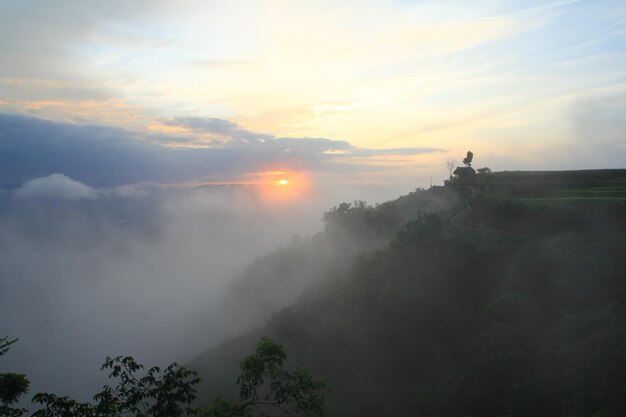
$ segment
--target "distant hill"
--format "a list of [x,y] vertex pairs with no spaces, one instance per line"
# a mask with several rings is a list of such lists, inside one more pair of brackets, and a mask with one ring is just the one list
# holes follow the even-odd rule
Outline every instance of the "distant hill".
[[[273,289],[277,293],[295,279],[301,289],[311,280],[316,283],[299,301],[274,314],[266,324],[251,332],[232,339],[196,358],[191,364],[204,378],[203,396],[208,399],[218,392],[230,395],[240,357],[252,347],[260,335],[269,335],[289,347],[291,360],[307,368],[330,385],[328,416],[617,416],[626,414],[626,203],[626,170],[496,173],[478,175],[470,182],[419,191],[376,207],[360,204],[339,206],[326,213],[327,230],[322,234],[292,245],[253,263],[238,283],[243,293],[247,285],[255,285],[249,296]],[[338,237],[345,267],[332,267],[337,256],[318,256],[320,247]],[[299,276],[298,264],[306,271],[313,262],[317,278]],[[298,260],[292,265],[281,267],[286,258]],[[299,251],[299,257],[284,256],[290,251]]]

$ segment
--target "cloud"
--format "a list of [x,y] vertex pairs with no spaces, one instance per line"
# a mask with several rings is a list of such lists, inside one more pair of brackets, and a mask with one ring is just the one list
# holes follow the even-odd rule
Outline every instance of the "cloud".
[[42,197],[59,198],[69,200],[94,199],[98,197],[98,192],[93,188],[79,182],[71,179],[62,174],[53,174],[46,177],[34,179],[27,182],[15,192],[18,198],[25,198]]
[[97,34],[113,22],[123,24],[132,19],[141,20],[147,16],[158,14],[159,6],[154,2],[138,1],[131,4],[117,0],[104,3],[93,1],[70,1],[60,4],[53,2],[43,2],[34,7],[26,7],[22,2],[3,2],[0,8],[0,48],[7,57],[0,68],[1,75],[10,77],[43,78],[52,77],[61,79],[66,78],[69,64],[75,64],[76,45],[78,42],[93,41]]
[[245,187],[206,187],[199,189],[143,185],[111,189],[92,188],[62,175],[56,174],[30,181],[14,191],[0,194],[0,327],[5,334],[21,339],[2,366],[29,375],[32,393],[44,391],[86,399],[106,382],[106,374],[97,371],[106,355],[131,355],[149,365],[164,365],[175,360],[184,361],[233,332],[244,331],[236,326],[240,319],[220,314],[224,303],[220,297],[233,275],[254,258],[286,242],[293,233],[310,234],[322,228],[319,201],[288,207],[267,206]]
[[[361,162],[350,164],[348,169],[355,173],[371,170],[363,159],[384,156],[415,156],[443,151],[436,148],[369,149],[356,147],[346,141],[318,138],[277,137],[273,135],[249,131],[229,120],[213,118],[183,118],[166,120],[166,126],[184,128],[184,133],[147,133],[103,126],[60,123],[34,118],[0,113],[0,187],[16,188],[26,181],[61,172],[69,177],[91,186],[108,187],[145,182],[168,183],[191,181],[235,181],[250,173],[266,171],[335,171],[341,163],[352,158]],[[185,145],[181,147],[164,145]]]
[[[165,125],[188,129],[195,133],[206,133],[212,135],[218,142],[210,142],[211,145],[226,143],[230,146],[236,144],[257,145],[259,149],[270,149],[274,151],[331,155],[356,156],[360,157],[369,156],[400,155],[415,155],[442,151],[442,149],[425,147],[421,148],[403,148],[369,149],[359,148],[346,141],[323,138],[299,137],[278,137],[274,135],[254,132],[244,129],[232,121],[216,118],[175,118],[163,121]],[[228,141],[227,139],[239,140],[239,142]]]
[[142,142],[136,134],[125,130],[93,125],[76,125],[57,123],[35,118],[4,114],[0,114],[0,186],[14,188],[31,179],[42,177],[61,172],[69,177],[93,186],[112,186],[152,179],[156,181],[159,177],[159,167],[164,156],[158,147]]
[[215,118],[182,117],[163,121],[167,125],[185,128],[195,133],[208,134],[213,136],[213,139],[221,140],[229,145],[240,144],[247,144],[256,142],[260,142],[274,137],[272,135],[262,134],[249,131],[242,128],[234,122],[225,119]]

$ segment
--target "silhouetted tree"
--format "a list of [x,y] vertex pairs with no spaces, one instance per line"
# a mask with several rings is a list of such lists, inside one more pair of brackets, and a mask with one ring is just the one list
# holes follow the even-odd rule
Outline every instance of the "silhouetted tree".
[[279,415],[315,417],[323,417],[325,413],[324,409],[325,399],[320,391],[326,387],[323,383],[312,378],[306,369],[297,368],[292,371],[284,371],[283,366],[286,356],[286,351],[284,347],[263,336],[258,344],[254,353],[243,359],[240,366],[241,373],[236,383],[240,388],[240,397],[238,401],[227,400],[220,396],[213,402],[212,406],[201,413],[205,417],[243,417],[254,416],[267,417],[275,413]]
[[95,404],[78,402],[68,397],[60,397],[54,394],[44,393],[36,394],[33,398],[33,402],[42,405],[42,408],[34,413],[32,417],[116,417],[127,413],[137,417],[173,417],[194,415],[198,412],[191,406],[196,397],[195,385],[199,383],[196,373],[174,363],[170,364],[162,373],[160,367],[152,367],[143,376],[138,374],[144,369],[142,364],[138,363],[131,357],[123,357],[119,356],[114,358],[107,357],[101,369],[110,369],[109,378],[119,378],[118,384],[113,387],[105,385],[102,391],[94,396]]
[[463,160],[463,162],[467,167],[471,167],[471,165],[473,157],[473,154],[470,150],[469,152],[468,150],[467,155]]
[[[311,377],[307,370],[300,368],[285,372],[283,365],[286,358],[286,349],[281,345],[263,336],[257,345],[254,353],[244,358],[240,365],[241,373],[237,381],[240,391],[239,400],[229,400],[219,395],[207,409],[194,407],[196,396],[196,386],[200,381],[195,372],[173,363],[163,371],[158,367],[151,368],[142,375],[143,366],[131,357],[107,358],[101,369],[110,369],[109,377],[120,380],[115,387],[106,385],[101,392],[94,396],[95,403],[79,402],[69,397],[60,397],[54,394],[42,393],[34,395],[33,402],[43,406],[32,417],[117,417],[128,414],[137,417],[176,417],[196,415],[203,417],[242,417],[282,415],[312,417],[324,417],[325,397],[321,392],[325,385]],[[26,410],[19,410],[18,414],[0,414],[4,416],[18,416]]]
[[[20,416],[28,410],[21,408],[14,408],[13,405],[18,401],[20,397],[28,391],[29,381],[25,375],[9,372],[9,373],[0,373],[0,416],[13,417]],[[16,342],[18,339],[9,340],[7,336],[0,338],[0,356],[4,355],[9,351],[9,346]]]

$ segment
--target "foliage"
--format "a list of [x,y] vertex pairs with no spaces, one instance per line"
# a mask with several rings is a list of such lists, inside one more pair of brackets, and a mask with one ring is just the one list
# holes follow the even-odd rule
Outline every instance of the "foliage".
[[468,151],[466,156],[463,160],[462,162],[468,167],[471,167],[471,165],[473,158],[473,153],[470,151]]
[[[291,345],[300,360],[334,387],[328,398],[328,415],[347,417],[376,416],[495,417],[617,416],[626,414],[626,257],[626,233],[623,204],[563,204],[547,201],[540,204],[519,199],[516,189],[549,194],[565,184],[602,186],[603,175],[613,182],[619,173],[564,173],[565,180],[551,173],[531,175],[513,173],[480,175],[476,183],[485,185],[486,197],[480,199],[481,187],[476,186],[454,228],[448,226],[447,213],[434,214],[418,204],[409,205],[417,217],[400,227],[390,245],[358,257],[343,275],[338,273],[335,286],[276,314],[262,331]],[[205,369],[220,369],[228,357],[222,352],[238,349],[240,338],[200,358]],[[337,211],[346,216],[332,226],[336,228],[366,212],[346,205]],[[392,211],[387,211],[392,225],[400,217]],[[377,217],[379,207],[372,210],[371,219]],[[394,201],[384,207],[397,207],[400,201]],[[461,187],[445,187],[451,193]]]
[[[332,384],[333,390],[328,397],[328,415],[345,416],[524,417],[609,416],[626,415],[626,256],[626,224],[623,203],[563,204],[550,200],[539,204],[520,197],[552,197],[565,188],[597,192],[608,183],[623,194],[622,172],[522,173],[494,173],[476,176],[468,190],[468,205],[456,228],[446,227],[452,204],[428,205],[440,193],[457,194],[462,187],[417,192],[377,206],[344,203],[325,214],[326,232],[256,262],[266,264],[267,276],[276,275],[286,282],[308,259],[321,264],[320,248],[327,248],[347,266],[338,270],[336,285],[276,314],[261,331],[292,346],[297,360]],[[284,371],[285,350],[263,338],[256,351],[241,362],[237,401],[219,397],[198,414],[212,417],[286,415],[323,415],[322,385],[302,370]],[[200,396],[208,399],[236,377],[236,361],[248,346],[239,337],[202,357],[211,391]],[[393,237],[391,243],[359,257],[348,267],[353,255],[378,236]],[[233,358],[233,378],[226,377],[227,358]],[[339,235],[347,243],[339,249],[331,244]],[[256,342],[258,332],[249,337]]]
[[170,417],[196,414],[196,410],[191,406],[196,396],[196,391],[194,386],[200,382],[195,373],[174,363],[169,366],[162,372],[159,367],[150,368],[144,375],[137,374],[145,368],[131,357],[119,357],[112,358],[107,357],[101,369],[110,369],[109,378],[115,378],[119,380],[118,384],[113,387],[105,385],[102,391],[94,396],[95,404],[78,402],[68,397],[59,397],[53,394],[41,393],[34,395],[33,402],[44,406],[32,415],[36,417],[54,417],[77,416],[112,417],[128,413],[137,417]]
[[577,197],[603,197],[624,201],[626,197],[626,170],[615,170],[555,171],[515,171],[493,172],[488,175],[478,175],[472,178],[472,185],[480,187],[486,197],[499,199],[506,198],[540,198],[561,199]]
[[279,415],[318,417],[324,417],[324,396],[319,392],[325,388],[324,384],[312,378],[306,369],[297,368],[292,371],[284,371],[283,366],[286,355],[286,351],[284,347],[263,336],[258,344],[254,353],[243,359],[240,366],[241,373],[237,381],[240,391],[239,401],[229,401],[219,396],[210,408],[203,413],[207,417],[271,416],[275,411]]
[[402,229],[396,234],[396,239],[394,243],[405,244],[423,242],[442,233],[444,229],[444,225],[440,216],[436,213],[423,213],[419,211],[416,219],[406,223]]
[[[349,268],[354,256],[386,246],[402,225],[414,217],[417,205],[425,212],[447,212],[458,203],[456,194],[441,189],[431,191],[418,190],[396,200],[375,205],[369,205],[362,201],[340,204],[324,214],[325,230],[310,237],[300,240],[294,239],[289,245],[280,248],[267,255],[256,258],[250,265],[232,279],[232,285],[225,296],[226,315],[232,317],[240,328],[252,328],[261,324],[275,312],[287,307],[294,300],[327,284],[336,271],[343,271]],[[239,355],[244,356],[248,351],[242,350]],[[252,342],[247,348],[253,348]],[[237,361],[239,356],[231,359]]]
[[[29,381],[25,375],[10,372],[8,373],[0,373],[0,416],[13,417],[17,417],[28,411],[22,408],[16,408],[12,406],[18,401],[20,397],[28,391]],[[17,341],[17,339],[10,340],[7,336],[0,338],[0,356],[6,355],[11,345]]]
[[307,370],[299,368],[287,372],[283,368],[286,352],[284,347],[267,338],[262,338],[253,354],[245,357],[241,363],[241,373],[236,384],[241,388],[239,401],[232,401],[220,396],[207,408],[197,408],[194,404],[196,397],[196,386],[200,381],[195,372],[173,363],[164,370],[154,366],[143,373],[144,367],[131,357],[107,357],[101,369],[110,369],[109,378],[115,378],[119,382],[114,386],[105,385],[102,391],[94,396],[94,403],[81,403],[69,397],[61,397],[54,394],[42,393],[34,395],[33,402],[42,406],[32,417],[116,417],[124,415],[139,417],[175,417],[197,415],[205,417],[237,417],[281,415],[315,417],[324,417],[324,397],[320,392],[325,386],[311,377]]

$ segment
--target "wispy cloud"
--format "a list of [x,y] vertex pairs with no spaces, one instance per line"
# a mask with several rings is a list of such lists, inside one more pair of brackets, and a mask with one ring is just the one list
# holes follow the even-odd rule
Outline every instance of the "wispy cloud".
[[[267,150],[282,146],[279,138],[341,138],[358,148],[375,149],[390,145],[401,149],[431,145],[462,152],[460,141],[469,140],[488,146],[484,139],[496,128],[506,136],[530,137],[551,124],[566,124],[568,103],[561,102],[560,115],[542,113],[537,104],[595,88],[601,88],[626,81],[626,12],[620,0],[570,1],[387,2],[371,0],[356,3],[345,0],[310,2],[207,2],[188,0],[178,4],[142,0],[129,4],[116,0],[104,3],[94,1],[43,3],[28,8],[24,2],[5,2],[0,5],[0,111],[26,114],[58,121],[75,121],[144,132],[154,140],[172,147],[216,147],[255,146]],[[528,116],[526,123],[498,123],[521,113]]]

